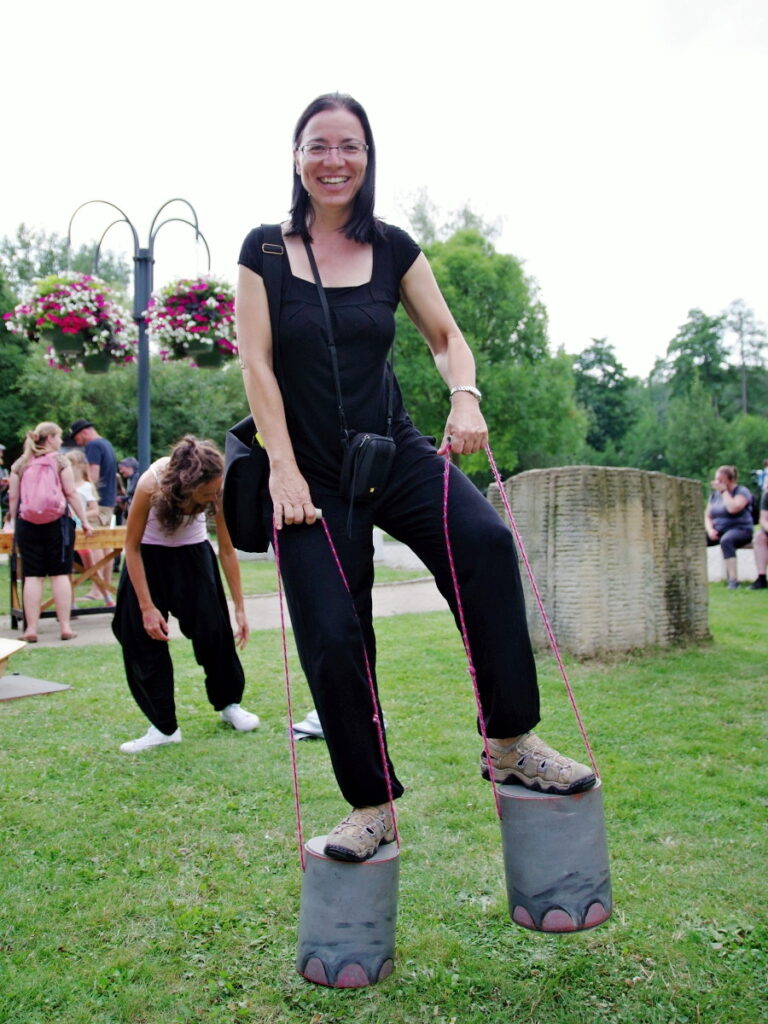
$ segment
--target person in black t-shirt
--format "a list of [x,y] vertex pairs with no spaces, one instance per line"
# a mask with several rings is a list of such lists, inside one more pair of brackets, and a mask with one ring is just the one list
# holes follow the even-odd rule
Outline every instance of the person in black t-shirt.
[[[264,512],[279,530],[280,565],[301,662],[309,683],[341,791],[354,810],[327,836],[326,855],[361,862],[394,837],[391,799],[403,794],[377,725],[383,716],[367,675],[363,643],[372,668],[375,648],[371,606],[374,525],[409,545],[429,568],[456,616],[457,610],[443,530],[443,455],[476,453],[488,443],[473,356],[439,289],[427,260],[410,236],[374,217],[375,147],[366,112],[353,98],[336,94],[318,97],[300,116],[293,139],[293,202],[290,221],[282,225],[282,256],[266,255],[262,229],[249,233],[241,249],[237,301],[238,340],[247,397],[270,461],[270,506]],[[455,466],[450,466],[448,524],[489,744],[490,765],[482,754],[482,775],[546,792],[574,793],[595,785],[595,772],[550,748],[531,732],[540,717],[538,688],[512,534],[486,499]],[[448,390],[448,416],[440,448],[417,431],[406,412],[388,357],[395,335],[395,309],[400,301],[423,335]],[[353,503],[340,495],[344,424],[351,432],[391,435],[397,447],[387,481],[372,497]],[[273,341],[263,270],[263,259],[282,258],[282,288],[277,339]],[[337,369],[331,355],[326,320],[310,257],[316,261],[331,322]],[[315,513],[320,506],[351,592],[351,599]]]
[[768,490],[763,490],[760,503],[759,529],[755,531],[753,540],[754,546],[754,554],[757,570],[757,578],[751,585],[750,589],[756,590],[768,588],[766,574],[768,567]]

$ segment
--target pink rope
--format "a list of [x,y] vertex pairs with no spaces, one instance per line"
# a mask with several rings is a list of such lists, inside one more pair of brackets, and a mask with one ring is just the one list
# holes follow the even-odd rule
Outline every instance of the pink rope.
[[557,663],[587,752],[596,778],[601,778],[596,762],[559,649],[550,620],[545,609],[517,524],[512,512],[499,472],[489,445],[486,442],[485,449],[494,478],[519,551],[523,560],[552,651]]
[[297,835],[301,868],[303,873],[306,866],[300,800],[299,782],[296,751],[296,742],[293,727],[293,718],[290,675],[288,659],[285,618],[283,603],[283,592],[278,538],[279,534],[276,524],[273,519],[273,547],[275,559],[279,603],[286,698],[294,799],[294,804],[297,827]]
[[[273,521],[273,546],[275,558],[280,614],[286,699],[291,759],[294,800],[300,861],[302,872],[306,867],[300,799],[300,789],[297,763],[296,744],[293,723],[290,674],[289,670],[285,619],[283,605],[283,590],[279,551],[278,530]],[[372,719],[376,727],[379,746],[385,778],[388,798],[397,848],[400,849],[400,840],[390,773],[388,766],[383,724],[377,712],[376,692],[368,653],[361,629],[361,636],[365,669],[374,711]],[[323,517],[321,521],[330,549],[344,586],[351,598],[351,591],[326,521]]]
[[[450,460],[450,447],[444,461],[442,518],[445,543],[457,607],[461,634],[466,654],[468,670],[472,685],[478,712],[478,718],[487,765],[491,766],[491,755],[475,667],[468,636],[458,578],[456,571],[448,523],[448,501]],[[500,819],[502,815],[501,802],[496,785],[492,785],[497,814]]]
[[[375,724],[386,784],[388,798],[393,825],[395,840],[399,851],[400,841],[390,773],[388,767],[383,724],[377,712],[377,702],[376,691],[368,653],[361,627],[361,639],[366,673],[373,710],[372,720]],[[327,522],[324,517],[321,521],[334,559],[345,587],[352,601],[351,590],[336,549],[331,536]]]

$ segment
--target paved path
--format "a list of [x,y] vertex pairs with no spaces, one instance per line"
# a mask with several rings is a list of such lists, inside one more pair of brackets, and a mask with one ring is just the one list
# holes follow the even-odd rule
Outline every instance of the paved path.
[[[425,568],[425,578],[375,585],[373,593],[373,609],[375,617],[443,610],[448,607]],[[72,618],[73,629],[78,634],[74,640],[63,642],[59,640],[58,622],[53,618],[41,619],[38,632],[39,640],[37,648],[55,646],[66,649],[99,644],[117,643],[111,631],[111,616],[107,614],[95,614]],[[252,630],[280,628],[280,609],[276,593],[248,597],[245,601],[247,617]],[[389,542],[377,545],[376,564],[411,570],[425,567],[405,545]],[[0,628],[0,635],[11,638],[18,637],[18,632],[11,631],[6,617]],[[171,638],[182,636],[174,619],[171,624]],[[286,623],[290,625],[286,610]]]
[[[447,605],[421,562],[405,545],[377,540],[375,564],[410,570],[424,569],[424,578],[388,584],[375,584],[373,595],[374,617],[382,617],[400,614],[447,610]],[[73,618],[73,627],[78,635],[74,640],[63,643],[58,639],[58,625],[55,619],[42,619],[40,625],[38,647],[57,646],[64,648],[117,643],[111,631],[111,618],[107,613]],[[246,598],[246,611],[252,630],[280,628],[279,604],[275,593]],[[755,578],[753,551],[738,551],[739,575],[744,582]],[[707,553],[709,581],[722,579],[722,559],[719,548],[710,548]],[[0,637],[17,638],[19,634],[10,630],[6,616],[0,624]],[[171,636],[181,636],[176,623],[172,622]]]

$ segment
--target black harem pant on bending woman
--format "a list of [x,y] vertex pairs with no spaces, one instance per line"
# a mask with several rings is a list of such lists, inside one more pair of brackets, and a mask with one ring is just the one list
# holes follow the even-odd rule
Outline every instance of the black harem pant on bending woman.
[[[409,546],[434,574],[437,585],[457,617],[457,610],[443,531],[443,461],[428,440],[410,431],[400,440],[389,482],[375,501],[354,506],[351,537],[347,536],[348,503],[329,490],[310,485],[314,503],[321,507],[354,599],[350,600],[321,524],[288,526],[280,531],[279,553],[287,600],[300,658],[318,712],[339,786],[346,800],[355,807],[385,803],[388,796],[362,648],[362,635],[373,667],[376,649],[372,622],[373,524]],[[488,501],[460,471],[450,467],[448,520],[454,559],[488,736],[507,738],[533,729],[539,718],[539,698],[535,666],[527,626],[522,588],[512,534]],[[394,797],[404,791],[388,761]],[[439,699],[440,679],[425,679],[424,684]]]
[[[217,712],[232,703],[240,703],[244,688],[244,674],[235,646],[226,599],[214,552],[208,540],[200,543],[175,547],[141,544],[141,552],[150,593],[157,608],[167,618],[169,613],[177,618],[183,634],[191,640],[196,661],[205,670],[205,683],[208,699]],[[139,707],[154,726],[168,736],[178,728],[175,710],[173,666],[168,642],[152,639],[144,629],[141,611],[128,574],[124,568],[120,581],[112,629],[121,645],[128,686]]]

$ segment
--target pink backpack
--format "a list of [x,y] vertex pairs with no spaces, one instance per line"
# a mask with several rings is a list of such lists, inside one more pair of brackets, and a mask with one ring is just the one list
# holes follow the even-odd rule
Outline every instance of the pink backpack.
[[25,521],[35,524],[44,524],[52,522],[62,517],[68,505],[63,491],[56,453],[50,453],[32,459],[22,471],[20,485],[20,515]]

